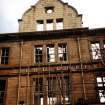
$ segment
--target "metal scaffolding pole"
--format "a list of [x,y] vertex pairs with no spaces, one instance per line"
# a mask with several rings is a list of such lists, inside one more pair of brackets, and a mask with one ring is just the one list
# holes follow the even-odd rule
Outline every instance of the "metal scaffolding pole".
[[87,98],[86,95],[85,83],[84,76],[83,66],[82,62],[81,49],[80,42],[80,38],[78,36],[77,40],[78,50],[79,59],[81,72],[82,81],[83,91],[83,95],[86,101]]
[[30,82],[29,73],[30,67],[28,66],[26,79],[26,105],[29,105],[29,89],[31,86],[30,87]]
[[19,42],[20,53],[19,62],[19,67],[18,74],[18,78],[17,91],[17,98],[16,105],[19,105],[20,97],[20,93],[21,81],[21,72],[22,60],[22,51],[23,41]]

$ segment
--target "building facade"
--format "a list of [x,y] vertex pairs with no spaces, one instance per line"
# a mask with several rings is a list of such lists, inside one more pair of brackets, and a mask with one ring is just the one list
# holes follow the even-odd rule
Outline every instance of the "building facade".
[[87,102],[90,105],[96,105],[105,104],[105,28],[95,29],[91,29],[82,27],[82,15],[78,14],[77,10],[73,7],[59,0],[39,0],[38,3],[33,6],[29,9],[23,14],[22,19],[19,19],[19,33],[12,33],[0,34],[0,105],[63,105],[75,105],[79,101]]
[[81,28],[82,26],[82,15],[80,14],[78,14],[77,10],[73,7],[67,4],[68,3],[63,3],[62,1],[58,0],[39,0],[39,2],[37,3],[29,9],[23,14],[22,19],[19,19],[19,31],[22,32],[30,32],[35,31],[52,30],[67,29],[72,28]]

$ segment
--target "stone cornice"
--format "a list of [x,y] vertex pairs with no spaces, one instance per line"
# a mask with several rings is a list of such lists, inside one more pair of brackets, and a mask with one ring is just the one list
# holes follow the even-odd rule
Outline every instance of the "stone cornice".
[[39,31],[35,32],[29,32],[13,33],[8,33],[0,34],[0,42],[6,42],[7,40],[7,42],[11,41],[9,42],[14,41],[19,41],[23,40],[24,41],[39,40],[58,39],[64,38],[75,37],[73,38],[80,37],[87,37],[91,36],[89,37],[95,36],[93,37],[97,36],[101,36],[105,37],[105,28],[94,29],[82,28],[74,28],[72,29],[65,29],[61,30],[45,31],[42,32],[42,31],[37,32]]

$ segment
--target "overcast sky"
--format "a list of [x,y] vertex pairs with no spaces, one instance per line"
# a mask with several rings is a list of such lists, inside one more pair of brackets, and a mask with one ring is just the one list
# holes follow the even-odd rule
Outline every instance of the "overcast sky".
[[[18,19],[21,19],[22,16],[25,11],[29,8],[30,8],[30,6],[35,4],[38,0],[0,0],[0,33],[7,33],[18,32]],[[64,2],[70,3],[68,4],[76,8],[78,12],[78,13],[83,15],[83,27],[96,28],[100,28],[105,27],[105,0],[61,0]]]

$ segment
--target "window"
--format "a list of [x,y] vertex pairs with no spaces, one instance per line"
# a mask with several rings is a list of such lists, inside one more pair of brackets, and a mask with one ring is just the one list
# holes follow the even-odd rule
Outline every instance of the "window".
[[24,105],[25,102],[23,101],[19,101],[19,105]]
[[56,28],[57,30],[62,29],[63,29],[63,19],[61,18],[57,19],[56,20]]
[[54,12],[54,7],[52,6],[48,7],[45,7],[45,12],[48,14],[50,14]]
[[[68,77],[51,77],[49,78],[48,79],[48,96],[49,100],[48,98],[48,104],[52,105],[53,104],[63,103],[63,96],[64,98],[66,103],[70,102],[69,101],[69,81],[68,83],[69,79]],[[57,97],[55,96],[62,97],[60,102],[60,100],[57,101]],[[60,93],[62,94],[59,94]]]
[[104,49],[105,47],[105,40],[104,42]]
[[104,40],[103,45],[100,51],[101,53],[101,58],[103,59],[101,59],[104,65],[105,63],[105,42]]
[[9,48],[2,48],[1,51],[1,64],[8,64],[9,52]]
[[105,77],[99,77],[101,76],[97,77],[97,84],[99,97],[101,103],[105,103]]
[[53,19],[48,19],[46,25],[46,30],[53,30]]
[[38,92],[42,93],[43,91],[43,78],[36,78],[35,80],[36,82],[35,91]]
[[33,78],[33,88],[34,86],[33,94],[34,92],[33,99],[33,104],[35,105],[35,104],[39,105],[43,105],[43,78],[39,77],[41,78]]
[[38,31],[43,31],[44,29],[44,21],[42,20],[37,20],[37,28],[36,26],[37,30]]
[[99,42],[93,42],[92,44],[91,42],[91,46],[92,56],[93,60],[96,60],[101,58],[100,47],[100,46]]
[[58,56],[60,61],[67,61],[67,45],[65,44],[59,44],[58,47]]
[[54,45],[48,45],[47,48],[47,61],[50,62],[55,62],[55,50]]
[[42,61],[43,56],[42,53],[42,46],[36,46],[35,49],[35,63],[41,63]]
[[5,91],[6,80],[0,80],[0,105],[4,105],[4,101]]

